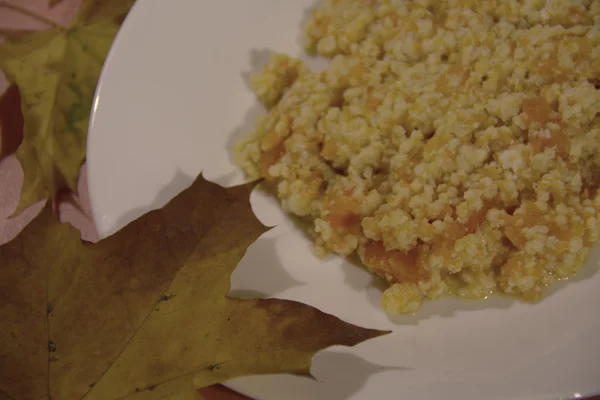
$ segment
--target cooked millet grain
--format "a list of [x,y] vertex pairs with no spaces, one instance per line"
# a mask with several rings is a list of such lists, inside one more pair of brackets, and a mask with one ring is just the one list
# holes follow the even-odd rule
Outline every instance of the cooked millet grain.
[[482,299],[495,290],[532,301],[539,299],[545,287],[560,279],[577,273],[600,234],[600,180],[600,2],[580,0],[493,0],[399,1],[331,0],[315,11],[306,29],[307,49],[332,58],[327,70],[313,74],[298,60],[278,54],[251,80],[258,97],[269,109],[248,138],[237,146],[237,160],[251,178],[264,178],[280,200],[284,210],[310,221],[318,255],[331,251],[347,257],[356,252],[365,266],[391,283],[382,298],[383,307],[390,313],[413,313],[420,309],[423,298],[435,299],[446,293]]

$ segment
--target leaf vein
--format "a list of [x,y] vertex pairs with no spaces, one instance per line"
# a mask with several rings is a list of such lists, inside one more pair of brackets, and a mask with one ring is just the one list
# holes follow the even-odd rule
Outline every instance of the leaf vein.
[[[140,328],[143,327],[146,322],[150,316],[155,310],[155,306],[152,306],[142,320],[139,326],[139,328],[135,329],[133,334],[114,359],[112,363],[105,369],[96,382],[100,382],[105,375],[128,347],[136,337],[137,334]],[[210,230],[211,229],[207,229],[200,237],[196,236],[197,240],[197,243],[200,243],[205,236],[209,234]],[[92,388],[90,388],[84,395],[81,400],[85,400]],[[177,275],[178,274],[174,274],[172,279],[170,280],[169,285],[170,286]]]

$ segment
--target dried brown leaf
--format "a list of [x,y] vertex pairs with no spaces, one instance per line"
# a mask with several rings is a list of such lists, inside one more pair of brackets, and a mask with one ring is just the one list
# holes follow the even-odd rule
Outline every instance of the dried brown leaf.
[[23,138],[23,127],[24,123],[22,114],[20,108],[20,95],[16,85],[10,85],[4,93],[0,97],[0,159],[7,155],[14,153],[19,146]]
[[116,399],[120,398],[143,399],[195,396],[193,388],[211,385],[240,375],[281,372],[308,375],[311,359],[315,352],[335,344],[350,346],[385,333],[356,327],[306,305],[284,300],[243,300],[227,298],[230,276],[250,244],[267,230],[253,215],[248,199],[253,184],[226,189],[200,178],[163,208],[145,215],[114,235],[96,244],[82,243],[77,230],[56,220],[49,205],[15,240],[0,248],[0,363],[0,391],[16,399]]

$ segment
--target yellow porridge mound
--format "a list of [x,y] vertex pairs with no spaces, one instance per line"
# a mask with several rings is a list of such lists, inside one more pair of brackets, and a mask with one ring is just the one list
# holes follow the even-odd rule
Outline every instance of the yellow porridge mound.
[[411,0],[330,0],[315,11],[306,29],[308,50],[332,58],[327,70],[314,74],[299,60],[276,54],[252,81],[255,91],[269,111],[236,149],[237,161],[251,178],[263,178],[279,199],[284,210],[308,221],[318,254],[358,255],[365,267],[390,282],[382,298],[383,309],[391,313],[415,313],[424,301],[448,294],[480,299],[495,291],[533,301],[538,300],[547,286],[578,271],[599,236],[600,181],[600,1],[572,0]]

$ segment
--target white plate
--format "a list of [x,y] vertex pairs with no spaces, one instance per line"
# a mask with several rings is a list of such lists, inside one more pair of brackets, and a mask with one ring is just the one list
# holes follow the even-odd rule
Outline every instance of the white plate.
[[[529,399],[571,398],[600,392],[600,274],[596,274],[598,255],[591,258],[594,265],[540,303],[533,305],[497,298],[480,303],[450,299],[426,304],[418,316],[389,321],[378,305],[380,293],[366,272],[335,257],[323,263],[312,256],[310,243],[286,220],[274,202],[255,193],[251,201],[261,221],[280,226],[256,242],[232,277],[234,290],[302,301],[361,326],[393,330],[393,334],[352,348],[334,348],[316,355],[313,370],[318,382],[287,376],[248,377],[230,382],[229,386],[252,397],[267,400],[294,399]],[[246,82],[246,74],[261,67],[269,51],[301,55],[301,24],[314,0],[139,0],[127,19],[111,51],[99,84],[89,136],[88,167],[93,213],[100,233],[106,236],[149,209],[159,207],[188,185],[202,169],[208,178],[227,185],[242,182],[242,177],[231,161],[230,148],[239,135],[250,128],[255,115],[262,112]]]

